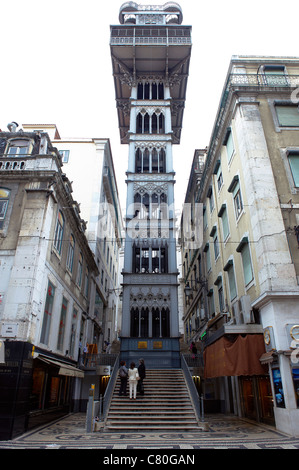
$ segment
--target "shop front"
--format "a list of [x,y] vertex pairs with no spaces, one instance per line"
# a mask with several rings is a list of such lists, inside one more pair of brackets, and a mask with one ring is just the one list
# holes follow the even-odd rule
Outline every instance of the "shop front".
[[271,384],[268,372],[268,368],[260,362],[260,357],[265,353],[265,349],[263,335],[259,334],[237,334],[235,335],[224,335],[213,343],[207,346],[204,352],[204,378],[207,383],[215,382],[217,389],[221,388],[218,394],[225,403],[221,408],[244,417],[269,424],[274,424],[273,400],[271,390]]
[[43,424],[66,414],[72,410],[72,403],[74,382],[76,378],[84,379],[84,372],[78,369],[73,365],[69,363],[60,361],[42,354],[36,354],[33,360],[32,385],[30,397],[30,406],[28,424],[28,429]]

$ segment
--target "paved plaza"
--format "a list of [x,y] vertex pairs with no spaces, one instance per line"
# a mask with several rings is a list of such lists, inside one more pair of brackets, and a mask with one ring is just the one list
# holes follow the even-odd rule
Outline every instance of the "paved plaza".
[[211,450],[218,449],[299,449],[299,438],[294,438],[278,431],[274,427],[260,424],[248,420],[226,415],[207,415],[205,419],[209,427],[209,431],[199,431],[179,433],[173,432],[154,432],[110,433],[99,431],[90,433],[86,433],[86,416],[83,412],[69,415],[52,423],[34,429],[11,441],[0,441],[0,450],[7,449],[99,449],[107,450],[122,449],[137,449],[186,450],[207,449]]

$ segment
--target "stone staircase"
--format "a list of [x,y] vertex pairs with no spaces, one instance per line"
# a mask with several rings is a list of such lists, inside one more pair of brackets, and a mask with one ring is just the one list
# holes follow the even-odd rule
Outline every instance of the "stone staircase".
[[141,395],[137,393],[137,398],[130,400],[129,395],[129,387],[128,385],[127,396],[119,396],[120,379],[117,378],[108,413],[105,421],[104,428],[105,432],[154,431],[200,431],[200,426],[195,412],[184,376],[183,371],[179,369],[165,369],[161,370],[147,370],[144,382],[145,394]]

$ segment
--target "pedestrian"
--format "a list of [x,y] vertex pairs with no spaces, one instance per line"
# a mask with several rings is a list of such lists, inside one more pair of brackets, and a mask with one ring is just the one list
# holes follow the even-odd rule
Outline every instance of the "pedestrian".
[[128,372],[128,368],[127,370],[125,361],[121,361],[120,364],[119,373],[121,384],[120,382],[119,396],[121,396],[123,394],[125,397],[127,394],[127,386]]
[[144,385],[143,381],[146,376],[146,369],[145,365],[144,360],[142,357],[141,359],[139,359],[138,373],[140,378],[137,385],[137,392],[138,392],[142,395],[144,395]]
[[195,357],[197,353],[197,349],[195,344],[192,340],[191,346],[190,344],[190,349],[192,353],[192,358],[196,358]]
[[131,362],[130,367],[128,371],[129,383],[129,387],[130,399],[132,399],[132,396],[135,400],[136,398],[137,386],[137,382],[139,378],[138,370],[135,366],[135,362]]
[[88,343],[86,343],[85,347],[83,349],[83,365],[86,366],[88,355]]

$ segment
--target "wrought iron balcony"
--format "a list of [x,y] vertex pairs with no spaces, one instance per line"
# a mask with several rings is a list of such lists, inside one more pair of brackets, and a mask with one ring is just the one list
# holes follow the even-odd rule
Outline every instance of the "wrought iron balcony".
[[134,45],[132,46],[141,45],[165,45],[169,46],[174,45],[191,45],[191,37],[149,37],[151,36],[145,37],[132,37],[123,36],[119,37],[111,37],[110,41],[110,45]]
[[231,73],[228,79],[227,86],[227,92],[233,86],[243,86],[272,87],[295,87],[299,86],[299,75],[272,74],[259,73],[257,74],[241,74]]

